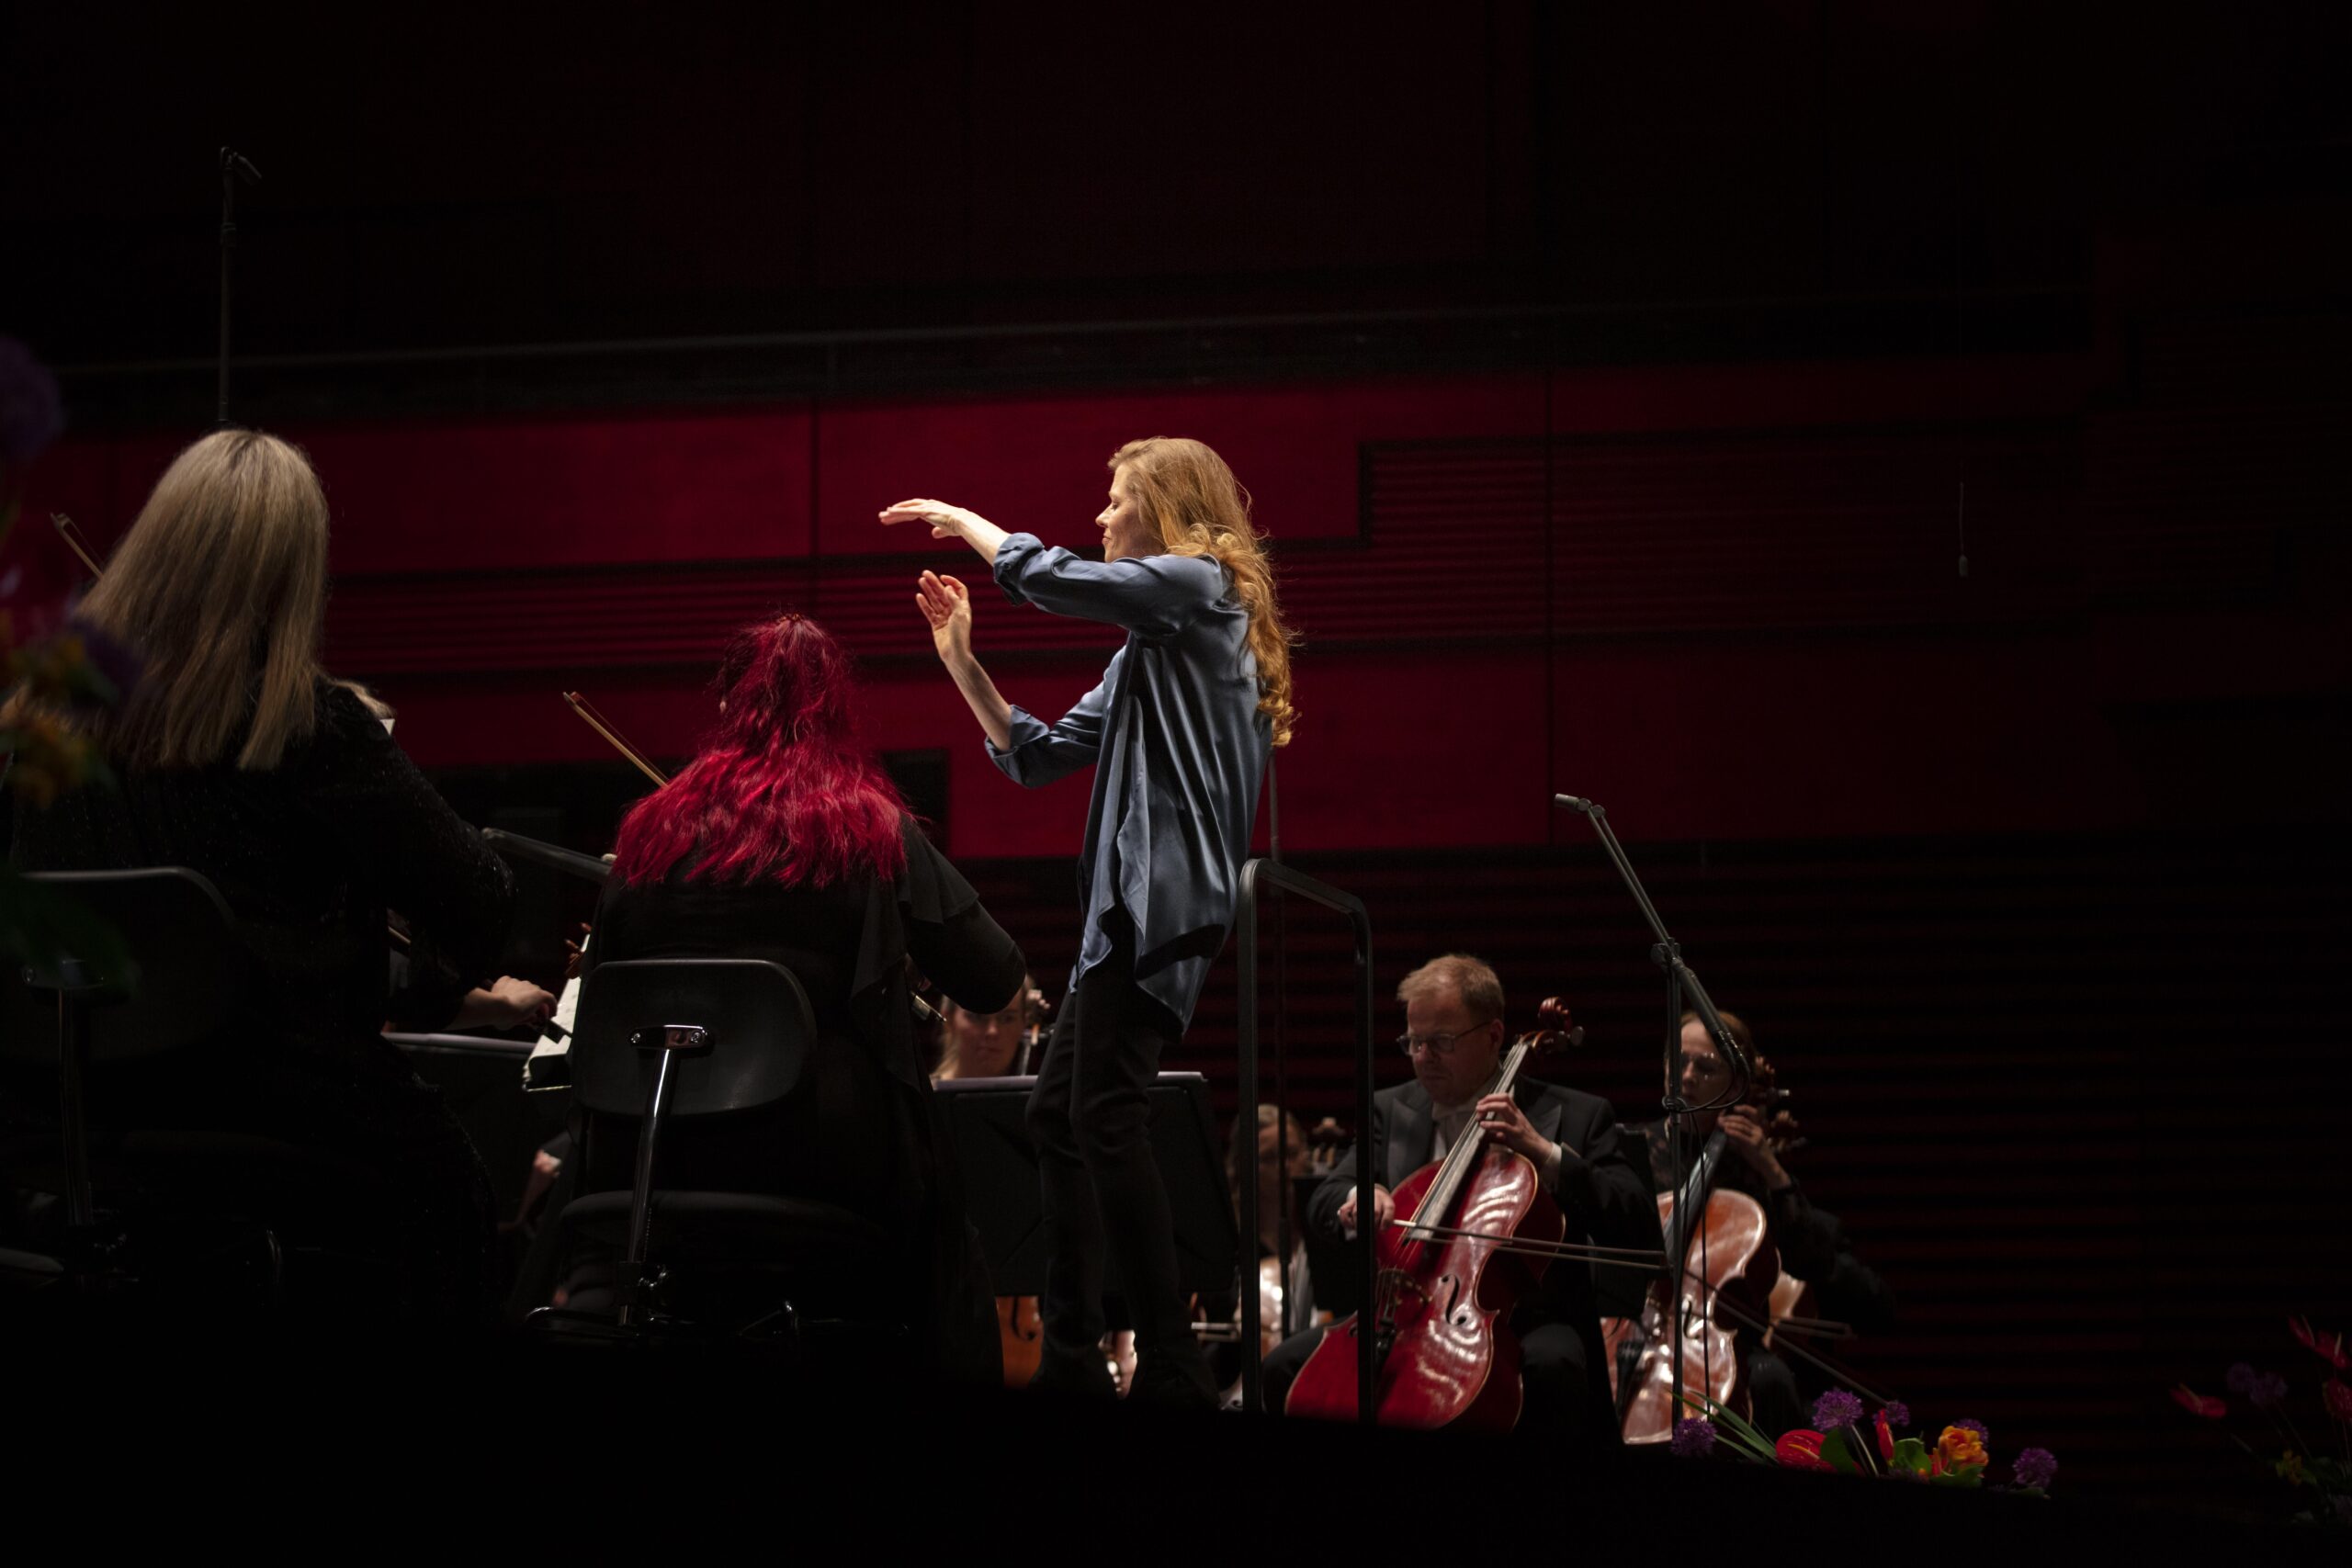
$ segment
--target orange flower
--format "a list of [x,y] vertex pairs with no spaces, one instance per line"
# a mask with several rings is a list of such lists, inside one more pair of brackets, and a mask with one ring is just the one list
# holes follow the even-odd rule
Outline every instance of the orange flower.
[[1943,1470],[1954,1470],[1973,1466],[1983,1466],[1988,1462],[1988,1457],[1978,1435],[1967,1427],[1946,1427],[1940,1434],[1936,1450]]

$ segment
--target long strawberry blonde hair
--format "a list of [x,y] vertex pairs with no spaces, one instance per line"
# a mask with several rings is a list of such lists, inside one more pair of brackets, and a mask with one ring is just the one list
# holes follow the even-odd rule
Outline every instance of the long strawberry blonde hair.
[[1261,694],[1258,709],[1269,716],[1276,747],[1288,744],[1298,716],[1293,701],[1291,649],[1296,638],[1283,624],[1272,564],[1264,550],[1264,537],[1250,519],[1249,497],[1227,465],[1212,448],[1198,440],[1157,436],[1128,442],[1108,459],[1114,475],[1125,470],[1129,492],[1167,554],[1213,558],[1226,570],[1249,619],[1248,644],[1256,660]]
[[631,885],[660,879],[684,861],[695,880],[744,883],[767,880],[822,887],[868,871],[893,879],[905,870],[900,797],[889,778],[855,734],[855,685],[848,655],[818,624],[798,614],[788,614],[736,633],[726,650],[713,688],[723,700],[719,723],[690,763],[660,790],[638,802],[621,824],[615,852],[615,872]]
[[122,710],[90,720],[115,758],[136,767],[194,767],[213,763],[234,748],[238,769],[266,771],[277,767],[290,743],[315,731],[321,682],[320,647],[327,592],[328,508],[319,479],[300,448],[260,431],[226,428],[201,438],[181,452],[165,472],[78,610],[79,617],[137,651],[143,662],[142,675]]

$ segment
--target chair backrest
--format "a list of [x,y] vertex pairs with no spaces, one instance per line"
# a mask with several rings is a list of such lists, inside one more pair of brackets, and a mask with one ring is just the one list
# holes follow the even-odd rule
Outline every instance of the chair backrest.
[[[756,1109],[786,1100],[801,1077],[817,1033],[813,1011],[804,989],[790,971],[772,962],[746,959],[669,959],[616,962],[596,965],[583,987],[570,1056],[576,1103],[595,1115],[642,1118],[661,1056],[674,1055],[667,1116],[689,1118]],[[707,1032],[704,1043],[695,1049],[666,1053],[659,1047],[665,1028],[692,1025]]]
[[93,986],[89,1061],[97,1066],[161,1056],[214,1040],[245,1019],[254,996],[255,962],[218,888],[195,870],[169,866],[130,870],[36,873],[31,879],[114,930],[129,966],[95,948],[51,965],[0,964],[0,1060],[54,1066],[59,1047],[56,993],[60,986]]

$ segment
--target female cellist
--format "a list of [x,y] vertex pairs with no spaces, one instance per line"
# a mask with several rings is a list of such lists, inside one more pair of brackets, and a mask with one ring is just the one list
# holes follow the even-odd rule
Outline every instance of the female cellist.
[[[1717,1131],[1722,1132],[1724,1157],[1714,1178],[1714,1190],[1738,1195],[1756,1204],[1780,1272],[1812,1284],[1824,1312],[1848,1328],[1873,1329],[1893,1318],[1892,1297],[1882,1280],[1854,1257],[1837,1217],[1816,1207],[1781,1161],[1788,1143],[1776,1125],[1786,1114],[1750,1100],[1687,1115],[1679,1129],[1662,1119],[1628,1128],[1645,1145],[1654,1192],[1671,1193],[1678,1170],[1690,1173]],[[1766,1280],[1745,1292],[1735,1287],[1733,1312],[1702,1312],[1710,1334],[1736,1358],[1738,1390],[1765,1430],[1778,1432],[1804,1425],[1806,1379],[1767,1345],[1753,1321]],[[1702,1107],[1722,1099],[1733,1076],[1698,1015],[1686,1012],[1681,1019],[1679,1095],[1687,1103]],[[1748,1025],[1739,1015],[1718,1010],[1725,1027],[1752,1061],[1762,1063]],[[1651,1425],[1658,1441],[1670,1428],[1661,1420]],[[1722,1273],[1723,1259],[1710,1259],[1710,1272]],[[1622,1337],[1612,1324],[1611,1341]]]

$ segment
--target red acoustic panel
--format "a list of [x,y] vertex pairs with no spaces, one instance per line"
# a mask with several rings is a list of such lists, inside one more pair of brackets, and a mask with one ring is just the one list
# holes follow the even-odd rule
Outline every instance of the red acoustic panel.
[[1861,626],[2048,618],[2080,608],[2082,568],[2076,552],[2075,431],[2058,423],[1712,433],[1623,439],[1562,439],[1555,446],[1552,556],[1560,629],[1566,635],[1839,626]]
[[[1769,838],[1838,830],[1866,834],[2064,828],[2144,820],[2148,803],[2132,759],[2097,703],[2087,650],[2068,635],[1985,637],[1927,634],[1856,643],[1830,636],[1726,643],[1712,639],[1563,645],[1555,664],[1554,789],[1599,799],[1628,839]],[[1556,829],[1563,843],[1588,830],[1566,818]]]
[[924,530],[879,528],[873,514],[890,502],[922,495],[968,506],[1010,529],[1035,532],[1050,544],[1090,549],[1099,543],[1091,520],[1106,502],[1108,457],[1126,441],[1147,435],[1191,436],[1215,446],[1252,495],[1254,521],[1278,541],[1354,536],[1358,530],[1358,448],[1364,442],[1541,433],[1543,413],[1541,380],[1532,376],[1257,388],[1155,389],[1057,398],[829,405],[820,420],[818,547],[827,554],[909,553],[947,559]]
[[306,445],[326,485],[336,520],[334,563],[338,574],[533,569],[549,565],[797,558],[808,554],[808,415],[797,406],[775,410],[335,428],[286,433]]
[[1544,665],[1540,649],[1425,653],[1410,657],[1372,652],[1301,658],[1295,690],[1300,716],[1295,743],[1277,753],[1285,852],[1336,848],[1540,843],[1545,840]]
[[[915,604],[915,586],[924,563],[910,561],[826,567],[818,573],[808,610],[863,659],[912,658],[928,663],[935,657],[931,634]],[[937,570],[962,581],[973,597],[975,647],[985,656],[1008,650],[1096,653],[1106,662],[1125,634],[1101,623],[1048,615],[1031,606],[1012,604],[994,584],[986,563],[966,549],[959,559],[950,557],[937,562]]]
[[1281,558],[1281,586],[1289,618],[1312,645],[1395,639],[1543,639],[1546,615],[1544,511],[1544,457],[1541,442],[1473,441],[1371,446],[1362,462],[1367,530],[1361,547],[1297,552]]
[[[728,635],[746,624],[789,608],[816,616],[856,655],[868,660],[932,659],[931,636],[913,602],[918,566],[829,568],[808,561],[545,570],[494,578],[358,578],[339,583],[328,622],[329,664],[357,675],[713,665]],[[958,573],[976,593],[976,638],[985,651],[1111,652],[1121,639],[1115,628],[1011,605],[980,570]]]
[[[1089,769],[1038,789],[1025,789],[1003,775],[985,755],[978,725],[952,682],[934,662],[866,673],[865,733],[879,750],[944,750],[948,759],[947,849],[957,857],[1044,856],[1074,858],[1080,847],[1093,774]],[[1097,682],[1102,663],[1091,659],[1069,659],[997,670],[993,675],[1007,699],[1051,723]]]
[[645,675],[609,671],[507,674],[461,682],[393,677],[374,688],[399,710],[395,736],[419,766],[430,769],[511,766],[563,762],[610,762],[617,754],[570,709],[560,694],[576,689],[612,722],[634,747],[666,772],[688,755],[717,719],[716,698],[707,691],[712,664]]
[[[288,428],[277,432],[307,450],[325,488],[333,522],[332,568],[341,580],[395,573],[447,577],[570,566],[802,558],[809,553],[809,416],[799,405],[782,409]],[[71,470],[57,500],[104,547],[126,529],[169,462],[198,432],[63,443],[40,466]]]
[[628,571],[553,571],[430,581],[363,578],[339,586],[330,613],[326,651],[330,667],[356,674],[562,670],[656,665],[714,666],[727,637],[738,627],[807,600],[809,570],[803,565],[723,569],[696,566]]

